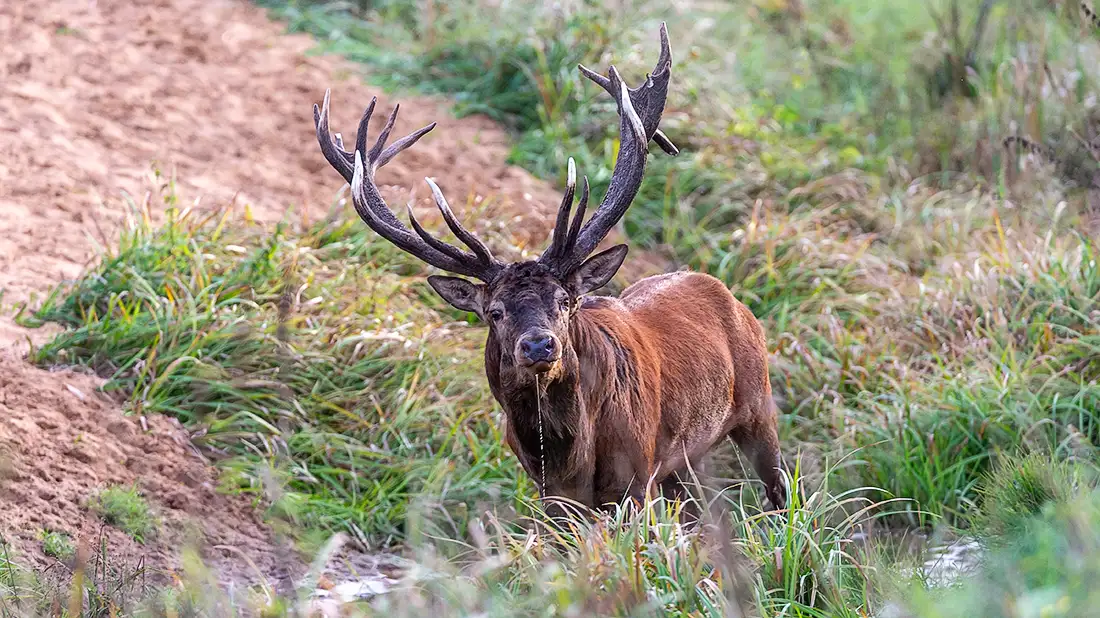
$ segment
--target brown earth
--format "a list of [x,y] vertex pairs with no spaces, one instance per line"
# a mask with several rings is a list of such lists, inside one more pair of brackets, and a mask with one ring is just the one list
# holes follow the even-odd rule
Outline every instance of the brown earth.
[[[0,360],[0,417],[0,450],[2,494],[0,504],[6,540],[41,568],[52,562],[37,550],[41,530],[64,532],[96,548],[101,535],[106,536],[113,563],[133,569],[143,557],[152,581],[168,581],[163,569],[176,567],[179,549],[192,540],[202,553],[205,563],[227,581],[258,582],[257,574],[237,553],[246,554],[270,583],[281,586],[297,573],[298,558],[290,548],[272,543],[271,534],[248,502],[216,492],[217,476],[195,451],[177,420],[156,416],[137,422],[120,414],[117,403],[98,391],[98,379],[70,371],[46,373],[9,356]],[[97,491],[112,485],[128,487],[135,485],[151,500],[154,517],[162,520],[144,546],[135,543],[121,531],[103,524],[88,512],[88,498]],[[198,538],[191,538],[190,523],[199,522]]]
[[[179,424],[164,418],[146,418],[147,429],[99,392],[97,379],[72,372],[50,372],[30,366],[16,356],[27,340],[44,340],[51,331],[22,329],[12,318],[12,308],[34,303],[59,282],[76,277],[95,259],[97,247],[109,247],[131,206],[159,193],[171,178],[184,205],[248,207],[258,221],[320,217],[343,184],[317,150],[311,108],[331,86],[333,129],[352,135],[361,110],[378,91],[360,82],[357,68],[337,58],[307,56],[309,37],[289,36],[260,9],[236,0],[43,0],[39,2],[0,2],[0,405],[0,445],[9,460],[0,467],[0,533],[35,564],[48,563],[36,539],[43,528],[69,532],[88,542],[105,533],[115,551],[157,570],[179,568],[179,547],[195,526],[222,583],[252,579],[248,560],[274,581],[301,569],[244,500],[215,492],[216,474],[196,453]],[[439,127],[379,173],[384,193],[399,206],[413,187],[419,209],[431,206],[423,176],[434,176],[457,208],[478,207],[477,228],[507,228],[517,247],[544,245],[560,193],[505,162],[509,137],[485,118],[454,119],[443,100],[403,97],[398,130],[407,132],[438,119]],[[144,547],[104,525],[87,507],[88,498],[104,484],[136,482],[164,521],[159,534]],[[654,270],[660,263],[637,256],[630,261],[632,273]],[[380,118],[398,101],[380,95]]]

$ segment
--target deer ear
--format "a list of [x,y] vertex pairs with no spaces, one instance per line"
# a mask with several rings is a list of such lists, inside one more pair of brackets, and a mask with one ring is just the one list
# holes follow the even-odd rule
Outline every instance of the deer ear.
[[476,284],[467,280],[455,277],[434,275],[427,278],[429,285],[445,300],[457,309],[473,312],[481,316],[482,312],[484,293],[486,286],[482,284]]
[[614,275],[621,266],[628,252],[628,247],[624,244],[620,244],[590,257],[570,274],[567,279],[573,293],[578,296],[585,294],[603,287]]

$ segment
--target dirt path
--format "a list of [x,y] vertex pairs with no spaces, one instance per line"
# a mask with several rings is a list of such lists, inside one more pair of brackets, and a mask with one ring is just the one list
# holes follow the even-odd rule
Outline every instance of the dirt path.
[[[131,556],[143,556],[154,569],[179,566],[178,547],[188,523],[198,524],[208,546],[231,545],[243,551],[269,577],[279,578],[291,563],[245,502],[213,493],[214,474],[191,450],[184,432],[166,419],[151,419],[149,431],[122,415],[118,406],[96,393],[97,382],[88,376],[35,370],[17,357],[21,341],[49,336],[49,331],[27,331],[14,324],[10,308],[42,298],[58,281],[78,276],[96,255],[96,247],[113,243],[129,197],[134,201],[174,177],[181,201],[207,207],[232,203],[248,207],[258,220],[270,222],[286,217],[291,205],[299,216],[320,216],[343,184],[319,154],[312,127],[312,105],[332,86],[334,129],[351,135],[363,106],[377,93],[383,118],[397,101],[359,82],[358,69],[334,57],[307,57],[308,37],[288,36],[259,9],[238,0],[47,0],[0,3],[0,404],[0,472],[0,533],[33,560],[45,562],[36,539],[42,527],[90,537],[103,528],[85,506],[90,494],[105,483],[139,483],[167,524],[164,533],[144,547],[112,532],[111,541]],[[423,176],[434,176],[457,208],[480,201],[480,225],[507,225],[519,244],[544,244],[560,194],[520,169],[505,165],[508,137],[486,118],[454,119],[444,101],[402,97],[401,132],[438,120],[441,126],[378,175],[393,205],[403,205],[412,186],[425,209],[429,204]],[[231,565],[230,550],[210,550],[224,582],[250,578]]]

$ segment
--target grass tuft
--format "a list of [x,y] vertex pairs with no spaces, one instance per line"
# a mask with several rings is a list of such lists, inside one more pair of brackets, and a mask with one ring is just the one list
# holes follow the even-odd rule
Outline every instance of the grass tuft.
[[1073,502],[1076,497],[1094,491],[1098,479],[1095,467],[1080,462],[1057,460],[1051,454],[1034,453],[1024,457],[1003,457],[986,477],[984,485],[981,490],[982,506],[973,523],[974,529],[986,537],[1010,539],[1029,534],[1027,527],[1045,514]]
[[75,556],[76,548],[70,535],[63,532],[48,530],[44,530],[41,534],[42,552],[48,556],[63,561],[67,561]]
[[89,502],[89,508],[101,517],[107,523],[127,534],[140,543],[144,543],[157,530],[157,523],[149,505],[136,487],[111,486],[99,491]]

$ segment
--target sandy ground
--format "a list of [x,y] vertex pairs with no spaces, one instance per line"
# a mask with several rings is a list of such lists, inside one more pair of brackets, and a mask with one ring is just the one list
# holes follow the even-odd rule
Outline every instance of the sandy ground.
[[[337,58],[306,56],[310,38],[288,35],[259,8],[234,0],[45,0],[0,3],[0,370],[0,534],[32,561],[46,564],[36,539],[43,528],[69,532],[89,542],[106,533],[116,552],[159,570],[178,568],[184,537],[204,539],[204,552],[224,583],[251,579],[239,550],[269,579],[278,580],[301,567],[243,500],[217,494],[215,474],[194,451],[185,432],[173,420],[125,418],[117,404],[97,392],[97,379],[70,372],[49,372],[26,365],[19,355],[29,340],[45,340],[51,331],[22,329],[12,320],[13,307],[35,303],[60,281],[76,277],[96,258],[97,248],[111,245],[130,202],[139,203],[173,179],[182,202],[204,208],[236,204],[262,221],[322,216],[343,184],[317,150],[311,107],[333,88],[332,127],[350,137],[360,113],[373,95],[379,95],[379,123],[397,101],[403,105],[397,129],[405,133],[437,119],[441,126],[379,173],[379,181],[392,206],[403,206],[412,187],[420,209],[431,205],[423,176],[434,177],[460,213],[467,204],[480,204],[475,227],[507,227],[518,246],[544,247],[561,194],[517,168],[505,165],[509,138],[487,118],[454,119],[443,100],[389,97],[362,83],[359,69]],[[165,523],[160,534],[144,546],[106,528],[87,508],[88,497],[104,484],[137,482]]]

